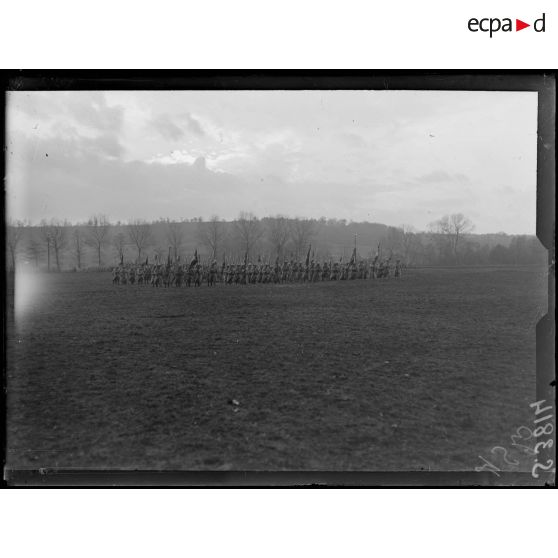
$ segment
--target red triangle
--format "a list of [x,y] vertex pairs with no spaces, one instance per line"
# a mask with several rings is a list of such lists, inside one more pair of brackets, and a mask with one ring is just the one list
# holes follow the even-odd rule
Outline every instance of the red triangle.
[[519,31],[528,27],[530,27],[530,24],[528,24],[522,21],[523,20],[516,19],[516,31]]

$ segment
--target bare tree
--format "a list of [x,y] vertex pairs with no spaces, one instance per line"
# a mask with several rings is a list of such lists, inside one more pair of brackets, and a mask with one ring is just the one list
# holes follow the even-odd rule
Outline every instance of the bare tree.
[[460,245],[460,241],[463,236],[473,231],[474,227],[473,223],[461,213],[447,215],[429,225],[430,231],[440,236],[440,239],[445,239],[456,264],[458,260],[458,252]]
[[127,244],[126,237],[123,232],[119,232],[112,238],[112,245],[114,249],[115,254],[117,258],[118,262],[123,261],[125,253],[125,249]]
[[424,249],[422,242],[421,237],[413,227],[409,225],[403,225],[400,227],[403,233],[402,240],[403,260],[406,265],[415,265],[422,258]]
[[218,250],[221,246],[225,236],[224,225],[217,215],[210,216],[209,222],[198,222],[198,239],[202,245],[210,250],[213,260],[217,258]]
[[278,257],[283,258],[284,254],[284,250],[291,237],[291,233],[288,219],[279,215],[269,220],[268,231],[268,240],[272,245]]
[[453,236],[453,249],[456,260],[458,256],[458,248],[460,245],[460,241],[463,235],[470,233],[474,230],[474,226],[472,222],[466,217],[461,213],[453,214],[450,216],[451,228]]
[[402,228],[393,227],[389,226],[387,230],[386,236],[382,244],[390,253],[400,254],[403,252],[404,236],[404,232]]
[[181,250],[182,245],[184,241],[184,230],[183,226],[181,222],[173,222],[167,219],[166,222],[166,238],[171,249],[174,255],[174,259],[176,260]]
[[40,236],[42,240],[46,245],[47,261],[47,270],[50,271],[50,262],[51,248],[50,231],[46,219],[42,219],[39,225]]
[[43,253],[44,252],[42,244],[36,239],[34,235],[31,235],[27,242],[26,251],[27,255],[34,263],[35,268],[39,268],[39,260]]
[[291,221],[290,225],[291,235],[294,247],[297,260],[303,254],[316,232],[315,222],[313,220],[297,218]]
[[81,269],[82,259],[84,248],[85,241],[84,234],[82,228],[78,225],[73,229],[72,234],[72,240],[73,250],[75,257],[76,261],[77,269]]
[[109,234],[110,224],[107,217],[103,215],[95,215],[88,220],[87,240],[90,245],[96,249],[98,266],[101,267],[101,263],[102,250],[109,240]]
[[6,237],[6,244],[8,248],[10,254],[11,262],[11,269],[15,271],[16,262],[19,246],[23,236],[25,223],[22,221],[10,221],[7,226]]
[[68,225],[56,219],[53,219],[49,222],[42,220],[40,226],[41,235],[47,246],[47,265],[50,272],[50,266],[51,250],[54,254],[58,272],[61,268],[61,257],[67,243],[67,235]]
[[162,249],[159,245],[154,250],[155,255],[158,262],[161,263],[164,261],[168,252],[163,248]]
[[244,253],[250,258],[252,250],[263,235],[263,230],[257,217],[251,213],[241,212],[235,223],[236,230],[240,240]]
[[131,245],[134,245],[137,250],[137,262],[141,261],[141,257],[142,251],[146,249],[152,242],[152,233],[150,224],[143,220],[135,219],[128,224],[128,233]]

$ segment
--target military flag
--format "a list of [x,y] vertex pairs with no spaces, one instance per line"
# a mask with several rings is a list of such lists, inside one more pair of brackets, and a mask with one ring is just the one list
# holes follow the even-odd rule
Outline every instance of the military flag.
[[194,257],[190,263],[189,267],[191,268],[195,266],[198,262],[198,257],[197,248],[195,251]]

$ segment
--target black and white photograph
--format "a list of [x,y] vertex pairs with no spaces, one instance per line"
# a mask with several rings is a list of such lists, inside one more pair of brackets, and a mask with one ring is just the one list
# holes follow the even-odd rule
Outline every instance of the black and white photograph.
[[512,85],[498,89],[497,82],[443,86],[443,78],[387,86],[388,79],[348,88],[339,77],[331,87],[301,80],[256,87],[240,78],[205,87],[187,78],[158,87],[151,81],[83,87],[71,81],[19,84],[6,91],[5,186],[6,222],[6,480],[17,484],[32,479],[96,473],[184,473],[189,484],[205,473],[212,482],[287,484],[317,480],[335,484],[451,484],[544,486],[555,482],[555,416],[553,347],[548,333],[554,325],[554,246],[541,236],[541,211],[554,222],[554,207],[540,202],[542,190],[555,192],[540,164],[554,158],[555,140],[540,128],[555,130],[555,112],[541,113],[542,95],[516,75]]

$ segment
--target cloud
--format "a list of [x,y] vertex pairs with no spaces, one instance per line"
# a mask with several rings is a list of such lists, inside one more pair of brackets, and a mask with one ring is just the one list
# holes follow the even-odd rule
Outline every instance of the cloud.
[[192,168],[199,172],[202,172],[207,171],[206,161],[204,157],[199,157],[192,163]]
[[91,149],[99,155],[117,158],[122,156],[125,150],[119,141],[116,135],[106,133],[93,138],[82,138],[82,149]]
[[205,135],[204,131],[200,122],[190,114],[186,113],[180,116],[181,121],[185,123],[189,131],[196,135],[201,136]]
[[[498,230],[519,231],[534,230],[536,183],[536,93],[385,91],[109,91],[105,92],[12,92],[8,93],[7,148],[16,155],[8,157],[8,197],[25,199],[27,204],[16,217],[37,219],[48,211],[69,219],[85,218],[92,208],[124,219],[135,214],[149,219],[163,215],[194,216],[217,213],[230,218],[243,209],[261,214],[272,213],[319,215],[359,220],[370,217],[395,225],[406,222],[420,228],[442,214],[463,211],[475,218],[478,231],[493,230],[494,214],[500,210]],[[495,190],[504,184],[517,191],[502,203]]]
[[[154,215],[176,218],[191,215],[207,215],[215,213],[231,217],[239,211],[250,195],[250,184],[230,174],[212,171],[207,168],[203,157],[198,157],[192,164],[181,162],[171,165],[122,160],[119,156],[123,148],[113,135],[102,135],[95,138],[38,138],[35,144],[14,137],[13,153],[10,157],[7,198],[12,209],[27,215],[35,222],[53,217],[84,221],[92,213],[103,213],[122,221],[134,217],[152,219]],[[231,205],[230,194],[237,202]]]
[[13,92],[8,95],[8,101],[11,116],[17,123],[17,128],[32,130],[39,128],[55,131],[62,129],[74,129],[83,134],[116,133],[121,131],[124,123],[125,111],[123,105],[108,105],[104,92],[96,91],[80,91],[68,92]]
[[338,138],[348,147],[356,149],[363,149],[367,147],[367,142],[361,135],[354,133],[342,133],[338,134]]
[[184,135],[183,129],[176,125],[167,114],[161,114],[150,120],[147,125],[163,136],[165,138],[175,141],[180,140]]
[[436,170],[426,174],[418,177],[417,180],[424,183],[443,183],[452,182],[465,183],[469,182],[468,177],[462,173],[450,174],[444,171]]
[[186,132],[197,137],[204,137],[205,133],[200,122],[189,113],[184,113],[172,116],[166,113],[161,113],[147,121],[147,128],[156,131],[163,138],[170,141],[177,142],[181,140],[186,136]]
[[122,127],[124,115],[124,107],[119,105],[115,106],[109,106],[103,93],[98,91],[92,92],[79,92],[78,96],[69,95],[64,99],[66,108],[79,124],[105,132],[108,131],[119,131]]
[[119,140],[117,135],[113,133],[105,133],[93,136],[82,136],[74,132],[66,139],[62,139],[58,137],[49,136],[37,139],[34,144],[34,153],[47,153],[51,160],[59,160],[63,158],[75,157],[77,159],[87,158],[92,159],[119,158],[124,154],[125,150]]

